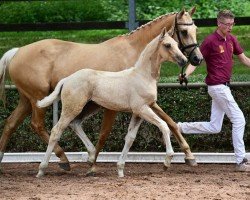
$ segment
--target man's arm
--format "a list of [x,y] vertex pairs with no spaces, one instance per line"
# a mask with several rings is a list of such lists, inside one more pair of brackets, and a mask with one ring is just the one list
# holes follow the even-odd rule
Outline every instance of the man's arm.
[[183,82],[187,84],[188,82],[188,76],[192,74],[196,68],[196,66],[194,66],[190,64],[189,64],[186,69],[185,71],[185,75],[183,77],[180,73],[179,76],[179,80],[181,85]]
[[250,58],[249,58],[243,53],[242,53],[238,55],[238,57],[240,61],[240,62],[249,67],[250,67]]
[[188,78],[189,74],[190,75],[195,71],[196,67],[197,66],[194,66],[190,64],[189,64],[186,69],[185,73],[187,78]]

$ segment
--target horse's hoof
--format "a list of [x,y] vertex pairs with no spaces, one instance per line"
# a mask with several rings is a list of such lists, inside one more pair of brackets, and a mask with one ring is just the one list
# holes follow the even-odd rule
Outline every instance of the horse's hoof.
[[86,175],[87,177],[91,177],[92,175],[92,177],[96,175],[96,171],[89,169],[91,170],[87,171]]
[[164,171],[166,171],[170,169],[170,166],[168,166],[164,165],[163,168]]
[[71,170],[70,165],[67,161],[67,163],[61,163],[59,162],[58,164],[60,168],[66,171],[70,171]]
[[35,176],[38,178],[42,178],[40,177],[44,176],[44,172],[40,170],[39,170],[38,174]]
[[120,178],[124,178],[124,174],[123,170],[118,170],[118,177]]
[[185,163],[190,166],[197,166],[198,165],[195,159],[186,159],[185,157]]

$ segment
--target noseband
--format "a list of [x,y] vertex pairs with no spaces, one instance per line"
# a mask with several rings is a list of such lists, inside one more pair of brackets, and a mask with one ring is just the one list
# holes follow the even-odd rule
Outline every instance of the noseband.
[[[190,26],[194,24],[193,20],[191,23],[179,23],[177,22],[177,18],[178,12],[175,17],[175,25],[174,29],[177,35],[177,36],[179,43],[179,47],[182,53],[185,54],[189,62],[190,60],[190,58],[192,54],[197,47],[199,47],[199,44],[197,43],[190,44],[185,46],[182,41],[181,38],[180,34],[180,30],[178,29],[178,25]],[[186,74],[184,72],[184,68],[187,66],[183,66],[181,72],[181,76],[180,74],[181,78],[180,83],[182,86],[183,82],[184,82],[186,86],[187,89],[187,87],[188,81],[186,77]],[[189,48],[193,48],[192,49],[189,53],[185,52],[187,48],[188,50]]]

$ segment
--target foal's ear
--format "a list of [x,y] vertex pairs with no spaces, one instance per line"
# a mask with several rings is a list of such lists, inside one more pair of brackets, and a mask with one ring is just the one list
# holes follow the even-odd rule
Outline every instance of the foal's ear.
[[178,18],[182,18],[182,17],[186,11],[185,12],[185,8],[184,8],[179,12],[178,17]]
[[191,17],[194,13],[195,13],[196,9],[195,5],[194,7],[189,10],[189,13]]
[[164,27],[161,32],[159,39],[161,42],[163,40],[166,33],[166,27]]
[[169,29],[168,34],[172,37],[174,34],[174,29],[175,29],[173,25],[170,30]]

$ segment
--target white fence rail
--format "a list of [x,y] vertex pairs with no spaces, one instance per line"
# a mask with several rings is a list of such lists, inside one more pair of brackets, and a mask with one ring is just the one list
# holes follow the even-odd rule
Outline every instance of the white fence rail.
[[[126,162],[155,163],[163,163],[166,154],[162,152],[129,152],[127,157]],[[197,163],[235,163],[234,153],[194,153]],[[5,153],[2,162],[5,163],[11,163],[32,162],[41,162],[45,154],[40,152],[30,152],[28,153]],[[119,157],[121,153],[119,152],[101,152],[98,157],[97,162],[117,162]],[[87,162],[88,155],[87,152],[65,152],[70,162]],[[184,163],[184,153],[175,153],[173,158],[172,163]],[[50,159],[50,162],[57,162],[60,160],[53,153]],[[250,160],[250,153],[247,153],[246,157]]]

